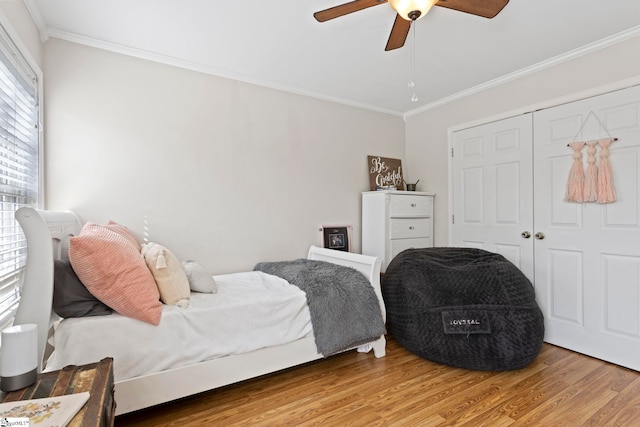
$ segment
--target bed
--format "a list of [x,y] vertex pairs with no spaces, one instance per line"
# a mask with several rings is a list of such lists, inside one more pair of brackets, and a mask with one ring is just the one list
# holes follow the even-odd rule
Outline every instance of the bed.
[[[192,361],[177,367],[163,367],[158,371],[130,375],[116,375],[115,384],[116,414],[124,414],[295,366],[328,356],[319,352],[313,332],[309,333],[301,326],[297,336],[285,338],[286,342],[205,360]],[[51,211],[22,208],[16,212],[16,216],[25,234],[27,241],[27,256],[21,300],[15,319],[14,324],[34,323],[38,326],[39,371],[52,370],[50,362],[55,359],[54,369],[74,362],[66,363],[65,356],[60,357],[61,348],[55,348],[56,339],[66,321],[71,320],[85,328],[84,319],[60,319],[52,309],[54,273],[54,260],[67,259],[69,251],[69,239],[79,234],[83,224],[72,211]],[[363,274],[373,290],[383,323],[385,318],[385,309],[380,286],[380,260],[374,257],[312,246],[307,253],[307,260],[322,261],[334,265],[351,268]],[[384,357],[386,343],[384,333],[370,342],[364,343],[359,342],[344,350],[373,351],[375,357]],[[123,325],[132,325],[117,314],[105,317]],[[202,296],[194,296],[192,305],[200,307]],[[163,313],[180,311],[176,307],[163,308]],[[215,276],[223,286],[229,276]],[[154,326],[146,325],[150,334],[154,334]],[[99,351],[89,357],[100,358]],[[238,272],[255,276],[256,272]],[[176,346],[176,351],[179,355],[181,346]],[[118,364],[119,358],[114,358],[114,365]],[[127,321],[142,323],[132,318]],[[79,354],[84,351],[74,351]]]

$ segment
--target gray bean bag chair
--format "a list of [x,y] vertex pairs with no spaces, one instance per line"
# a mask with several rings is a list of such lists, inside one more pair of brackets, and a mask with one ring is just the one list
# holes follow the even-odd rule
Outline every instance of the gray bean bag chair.
[[426,248],[404,250],[391,261],[382,279],[383,296],[386,306],[388,331],[408,350],[421,357],[438,363],[466,369],[504,371],[524,368],[537,357],[542,345],[544,334],[543,316],[535,300],[534,287],[521,271],[501,255],[474,248]]

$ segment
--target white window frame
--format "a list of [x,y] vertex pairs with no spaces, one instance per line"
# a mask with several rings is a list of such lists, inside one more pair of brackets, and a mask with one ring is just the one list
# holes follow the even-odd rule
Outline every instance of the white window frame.
[[[24,78],[28,77],[35,80],[36,116],[34,125],[37,129],[35,133],[38,156],[37,167],[37,181],[35,191],[34,203],[28,205],[35,207],[44,206],[43,185],[43,132],[42,128],[43,106],[42,98],[43,90],[43,75],[37,63],[32,57],[4,13],[0,9],[0,48],[9,55],[9,60],[14,68],[19,71]],[[0,281],[11,275],[18,279],[10,282],[16,287],[8,292],[4,291],[5,296],[10,296],[12,300],[0,301],[0,329],[3,329],[11,324],[15,315],[20,295],[24,265],[26,260],[26,242],[21,228],[12,214],[1,214],[0,208],[0,230],[3,234],[0,238],[0,254],[6,250],[5,236],[11,236],[18,248],[10,248],[9,251],[14,253],[16,269],[8,273],[6,268],[0,275]],[[3,197],[0,193],[0,202]]]

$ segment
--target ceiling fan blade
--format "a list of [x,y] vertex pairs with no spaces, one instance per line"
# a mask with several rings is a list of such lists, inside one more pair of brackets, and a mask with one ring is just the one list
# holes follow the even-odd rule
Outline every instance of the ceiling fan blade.
[[357,0],[314,13],[314,16],[318,22],[323,22],[355,12],[374,6],[381,4],[386,3],[386,0]]
[[397,13],[385,50],[386,51],[394,50],[403,46],[408,35],[411,25],[412,21],[405,20]]
[[493,18],[505,7],[509,0],[440,0],[434,5],[460,11],[487,18]]

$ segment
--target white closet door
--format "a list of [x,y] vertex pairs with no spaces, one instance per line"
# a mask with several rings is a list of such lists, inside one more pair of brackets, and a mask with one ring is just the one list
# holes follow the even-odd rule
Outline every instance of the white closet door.
[[453,206],[452,245],[479,248],[501,254],[517,266],[533,281],[533,210],[532,165],[532,114],[527,114],[455,132],[453,136],[453,160],[452,164]]
[[[544,240],[534,240],[535,252],[535,283],[537,298],[545,317],[545,341],[640,371],[640,88],[636,87],[544,110],[534,113],[534,177],[535,233],[544,233]],[[572,160],[572,150],[567,147],[584,123],[583,131],[576,139],[581,141],[606,137],[607,133],[593,116],[586,120],[591,111],[598,117],[611,135],[619,139],[610,146],[610,158],[618,200],[611,204],[576,204],[563,201]],[[586,146],[582,152],[586,160]]]

